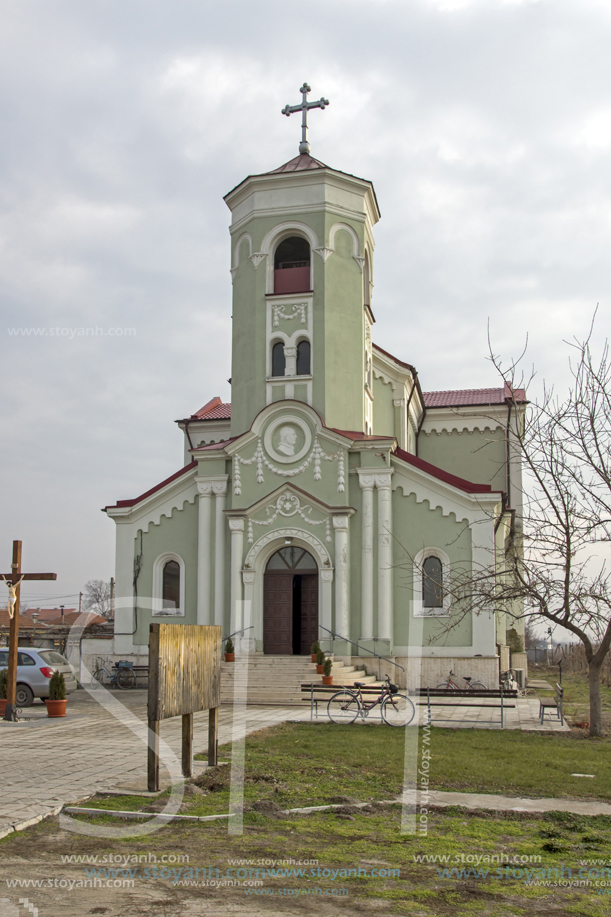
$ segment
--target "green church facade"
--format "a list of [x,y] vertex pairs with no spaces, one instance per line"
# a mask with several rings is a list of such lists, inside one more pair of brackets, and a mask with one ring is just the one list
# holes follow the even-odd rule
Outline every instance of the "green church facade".
[[199,411],[177,422],[184,435],[184,465],[175,475],[135,499],[119,501],[105,510],[117,524],[115,654],[146,655],[150,622],[163,617],[192,624],[222,624],[224,633],[248,641],[252,652],[275,655],[307,654],[312,638],[343,659],[377,667],[376,653],[404,666],[408,684],[417,659],[423,682],[435,684],[453,667],[494,684],[509,624],[492,609],[482,615],[461,614],[449,588],[453,574],[495,565],[520,526],[521,469],[511,457],[510,440],[521,417],[511,416],[513,394],[499,389],[423,393],[416,369],[373,344],[373,229],[380,216],[372,183],[330,168],[305,153],[275,171],[247,178],[224,198],[232,214],[230,264],[233,295],[231,406],[214,397]]

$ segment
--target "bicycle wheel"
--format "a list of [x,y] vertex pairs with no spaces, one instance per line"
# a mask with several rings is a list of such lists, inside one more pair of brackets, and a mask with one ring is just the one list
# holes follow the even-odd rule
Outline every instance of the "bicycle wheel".
[[488,690],[488,688],[484,683],[477,681],[475,682],[471,682],[470,687],[473,690]]
[[103,680],[104,672],[103,668],[98,666],[92,673],[92,677],[89,686],[92,689],[97,689],[103,684]]
[[356,718],[360,712],[360,704],[357,695],[349,691],[345,690],[335,693],[329,700],[327,708],[327,712],[331,721],[337,724],[341,724],[352,723]]
[[125,667],[118,670],[116,678],[116,683],[119,688],[124,689],[128,689],[134,687],[136,683],[136,676],[132,669],[128,667]]
[[406,726],[410,724],[414,718],[415,714],[415,708],[413,703],[410,698],[402,694],[395,694],[386,697],[382,704],[381,711],[384,722],[391,726]]

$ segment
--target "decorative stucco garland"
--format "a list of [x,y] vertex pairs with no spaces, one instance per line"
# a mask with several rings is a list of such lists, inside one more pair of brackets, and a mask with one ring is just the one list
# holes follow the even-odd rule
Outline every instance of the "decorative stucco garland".
[[340,448],[337,453],[330,455],[324,452],[316,436],[313,448],[309,456],[295,469],[290,470],[277,467],[270,462],[265,454],[261,440],[259,438],[255,454],[249,459],[244,459],[236,454],[234,458],[234,474],[233,491],[236,496],[241,495],[240,465],[250,465],[256,463],[256,475],[257,483],[264,483],[264,464],[271,471],[281,477],[294,477],[300,474],[314,461],[314,480],[317,481],[322,479],[321,460],[338,462],[338,473],[337,488],[338,492],[345,492],[345,472],[343,452]]
[[298,497],[293,494],[283,494],[278,499],[275,505],[267,507],[267,518],[263,520],[250,519],[248,525],[248,542],[252,543],[254,539],[253,530],[253,525],[268,526],[274,522],[278,515],[288,517],[299,514],[306,523],[313,526],[322,525],[326,525],[326,542],[331,543],[331,528],[329,519],[312,520],[308,514],[312,512],[312,506],[308,505],[302,506]]
[[273,305],[273,326],[276,327],[279,325],[279,319],[290,320],[300,316],[301,325],[306,323],[306,315],[307,303],[301,303],[292,305],[292,314],[286,314],[282,305]]

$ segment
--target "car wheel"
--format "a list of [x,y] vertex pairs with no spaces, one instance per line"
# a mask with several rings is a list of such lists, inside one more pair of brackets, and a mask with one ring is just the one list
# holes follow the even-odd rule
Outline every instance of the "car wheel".
[[32,690],[28,685],[22,684],[17,684],[16,693],[16,706],[22,708],[32,706],[34,699],[34,695]]

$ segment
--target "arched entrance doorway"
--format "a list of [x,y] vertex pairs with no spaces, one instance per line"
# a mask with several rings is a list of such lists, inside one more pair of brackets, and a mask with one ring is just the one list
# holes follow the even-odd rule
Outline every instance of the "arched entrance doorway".
[[292,546],[281,549],[272,555],[267,565],[264,577],[264,609],[263,622],[264,654],[309,655],[311,643],[318,639],[318,571],[315,559],[303,548]]

